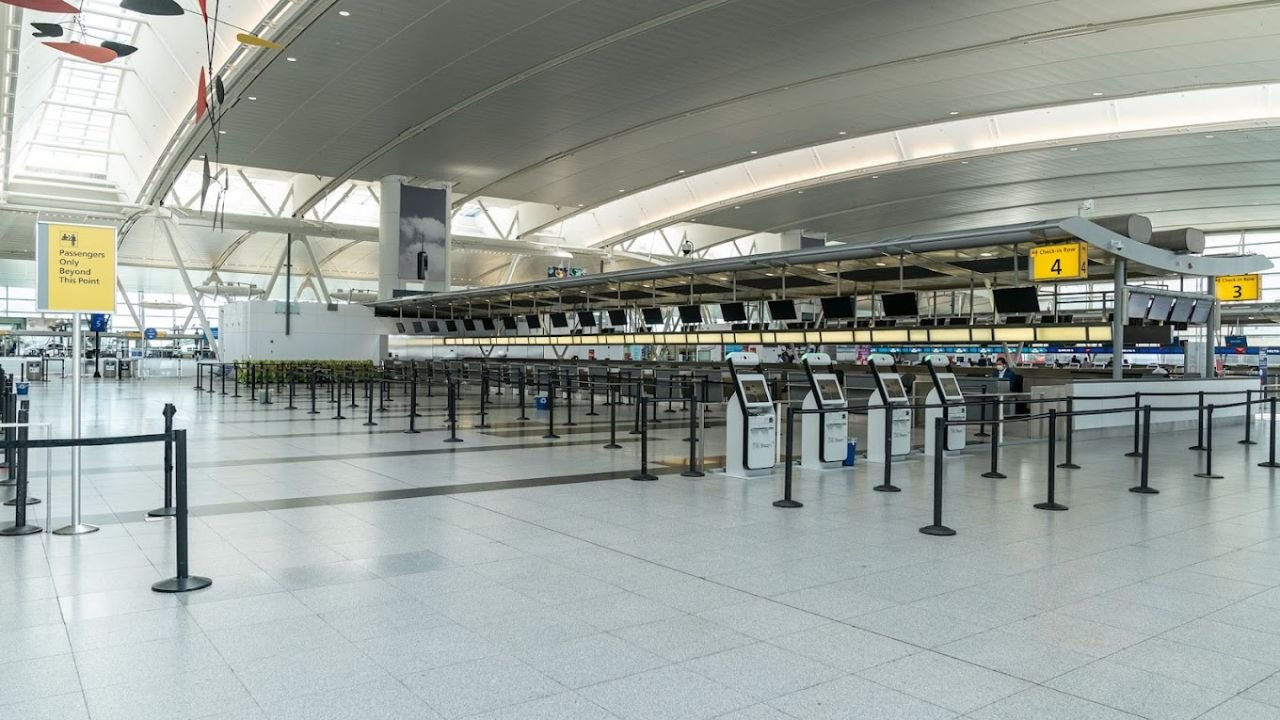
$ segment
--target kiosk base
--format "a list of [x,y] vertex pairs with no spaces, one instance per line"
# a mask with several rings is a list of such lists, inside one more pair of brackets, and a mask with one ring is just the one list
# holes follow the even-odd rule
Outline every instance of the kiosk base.
[[723,474],[730,477],[734,477],[744,479],[752,479],[769,476],[773,474],[773,468],[759,469],[731,468],[726,468]]

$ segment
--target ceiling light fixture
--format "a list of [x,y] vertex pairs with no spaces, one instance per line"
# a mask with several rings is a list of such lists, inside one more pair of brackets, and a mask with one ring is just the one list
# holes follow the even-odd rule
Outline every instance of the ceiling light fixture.
[[875,265],[879,267],[885,267],[886,265],[886,263],[882,262],[876,262]]
[[344,10],[339,10],[338,14],[343,17],[348,17],[352,14],[348,11]]
[[847,131],[839,131],[838,135],[843,136],[847,135],[848,134]]
[[1216,136],[1212,134],[1211,134],[1203,136],[1207,139],[1214,139]]
[[994,252],[989,251],[980,253],[981,258],[982,257],[990,257],[994,255]]
[[965,165],[969,164],[969,161],[965,160],[963,160],[959,162],[961,163],[959,164]]
[[952,112],[951,110],[948,114],[952,116],[955,116],[960,114],[959,111],[958,111],[953,110]]
[[286,58],[288,62],[297,62],[297,58],[295,57],[288,57]]
[[872,179],[879,179],[880,176],[878,175],[871,175]]
[[1095,97],[1101,96],[1104,94],[1101,92],[1094,92],[1090,94]]
[[1079,148],[1077,147],[1071,147],[1070,146],[1069,151],[1073,152],[1078,151]]
[[753,150],[749,152],[752,155],[757,155],[759,151],[755,150]]
[[247,99],[251,101],[256,101],[258,97],[254,96],[248,96]]

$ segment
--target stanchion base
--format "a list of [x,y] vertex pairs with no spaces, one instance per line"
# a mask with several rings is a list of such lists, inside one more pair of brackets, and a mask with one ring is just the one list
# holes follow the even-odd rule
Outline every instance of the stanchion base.
[[632,435],[638,435],[642,434],[642,432],[638,430],[632,430],[627,432],[627,434]]
[[705,473],[698,471],[685,471],[681,473],[681,477],[694,478],[705,477]]
[[295,406],[293,405],[289,405],[284,408],[287,410],[294,410],[299,409]]
[[321,412],[312,410],[313,411],[308,411],[307,414],[312,415],[317,415]]
[[0,528],[0,536],[22,536],[36,534],[42,531],[42,527],[30,525],[15,526],[17,525],[3,528]]
[[1038,509],[1052,511],[1066,511],[1070,508],[1057,502],[1046,502],[1044,503],[1037,503],[1032,506]]
[[73,536],[93,533],[99,531],[100,527],[84,523],[76,525],[69,525],[52,531],[53,534],[64,536]]
[[1207,449],[1203,446],[1198,445],[1188,446],[1187,450],[1203,451]]
[[938,525],[929,525],[919,529],[920,533],[933,536],[952,536],[956,535],[956,531],[946,526]]
[[481,424],[473,426],[476,429],[491,429],[492,427],[491,425],[485,424]]
[[519,421],[528,421],[531,419],[526,416],[521,416],[516,419]]
[[803,507],[803,504],[797,501],[788,499],[782,499],[772,503],[773,507],[786,508],[799,508]]
[[647,473],[639,473],[630,477],[631,481],[644,482],[654,481],[658,480],[657,476]]
[[981,474],[981,477],[993,479],[1007,479],[1007,475],[997,472],[985,472]]
[[873,490],[880,492],[899,492],[902,490],[899,487],[887,484],[873,486]]
[[451,443],[460,443],[465,441],[460,438],[455,438],[451,437],[449,438],[445,438],[442,442]]
[[1237,444],[1244,445],[1257,445],[1258,443],[1252,440],[1242,440],[1237,442]]
[[369,427],[378,425],[378,423],[374,422],[366,422],[361,425],[367,427]]
[[1057,465],[1058,468],[1063,469],[1081,469],[1080,465],[1073,463],[1062,463]]
[[[26,503],[27,506],[39,504],[41,502],[39,498],[32,497],[28,497]],[[4,502],[3,505],[8,506],[15,506],[17,503],[16,498],[14,498]]]
[[603,449],[607,449],[611,450],[622,449],[621,445],[615,443],[611,443],[603,446],[602,445]]
[[576,426],[579,424],[575,422],[567,422],[563,424],[566,426]]
[[1143,454],[1140,452],[1129,452],[1124,454],[1124,457],[1137,458],[1141,458]]
[[588,412],[583,415],[590,417],[600,416],[600,413],[592,412]]
[[415,429],[416,430],[408,430],[404,431],[404,434],[420,434],[421,431],[419,431]]
[[1270,462],[1266,462],[1258,463],[1258,467],[1271,468],[1280,468],[1280,462]]
[[1129,492],[1139,494],[1159,494],[1159,490],[1146,486],[1137,486],[1129,488]]
[[553,433],[543,434],[542,439],[559,439],[562,437]]
[[187,577],[175,577],[157,582],[152,585],[152,591],[164,593],[181,593],[199,590],[209,587],[213,581],[207,577],[193,576]]
[[1203,473],[1195,473],[1193,477],[1204,479],[1222,479],[1225,477],[1217,474]]
[[990,437],[990,433],[983,432],[979,432],[974,434],[975,437],[979,437],[983,438]]
[[147,516],[150,517],[174,517],[177,515],[177,511],[175,507],[163,507],[148,511]]

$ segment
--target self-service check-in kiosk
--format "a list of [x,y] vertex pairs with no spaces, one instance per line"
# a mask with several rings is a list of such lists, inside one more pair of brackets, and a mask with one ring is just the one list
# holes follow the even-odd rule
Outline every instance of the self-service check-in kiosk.
[[[893,457],[904,456],[910,452],[912,435],[912,413],[909,396],[900,375],[889,359],[872,357],[867,361],[878,390],[868,398],[868,416],[867,461],[879,463],[886,462],[884,441],[887,423],[891,433],[890,453]],[[878,362],[883,362],[891,370],[882,370]]]
[[[925,437],[924,454],[933,456],[935,445],[935,424],[937,418],[942,417],[954,421],[963,421],[967,419],[967,406],[963,405],[964,397],[956,377],[949,369],[949,361],[943,356],[929,356],[925,363],[929,371],[933,386],[926,399],[925,424]],[[964,449],[966,444],[966,425],[948,425],[943,443],[944,452],[954,452]]]
[[823,413],[804,414],[802,421],[802,448],[801,465],[808,468],[821,469],[833,469],[841,466],[847,454],[848,422],[847,404],[844,392],[829,355],[825,353],[807,353],[801,359],[810,390],[803,402],[803,410],[827,409],[832,411]]
[[735,397],[728,405],[726,428],[726,475],[748,478],[770,474],[777,460],[776,440],[777,434],[776,414],[766,377],[760,370],[760,360],[756,353],[734,352],[727,356]]

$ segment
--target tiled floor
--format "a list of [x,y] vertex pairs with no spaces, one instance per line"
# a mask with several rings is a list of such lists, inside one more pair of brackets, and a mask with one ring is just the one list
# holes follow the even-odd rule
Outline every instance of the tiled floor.
[[[460,446],[444,444],[436,397],[418,435],[405,435],[397,413],[376,414],[377,428],[305,413],[192,391],[189,380],[89,386],[86,434],[154,432],[164,401],[179,405],[179,426],[191,429],[192,570],[216,580],[209,590],[180,597],[152,594],[149,583],[172,574],[173,522],[141,519],[162,497],[158,446],[85,452],[85,512],[103,525],[99,534],[0,539],[0,718],[308,718],[449,718],[589,720],[930,719],[1280,718],[1280,528],[1272,472],[1258,468],[1265,446],[1237,446],[1240,427],[1219,429],[1216,480],[1193,479],[1199,458],[1186,434],[1156,434],[1151,478],[1161,495],[1131,495],[1137,461],[1124,457],[1128,436],[1078,444],[1075,456],[1084,469],[1058,473],[1058,499],[1072,508],[1063,514],[1034,510],[1044,493],[1044,445],[1013,445],[1003,452],[1006,481],[980,478],[988,460],[984,448],[947,461],[945,521],[960,533],[947,539],[920,535],[932,509],[931,465],[917,458],[894,468],[903,493],[875,493],[880,468],[795,476],[799,510],[774,509],[781,479],[687,478],[669,472],[653,484],[628,481],[637,464],[636,438],[621,434],[624,450],[603,450],[608,426],[581,424],[552,444],[499,408],[489,433],[464,427]],[[64,423],[66,390],[56,383],[34,389],[35,419]],[[654,457],[681,455],[686,416],[676,414],[654,430]],[[66,452],[54,457],[55,515],[66,515]],[[32,471],[35,494],[43,496],[43,471]]]

